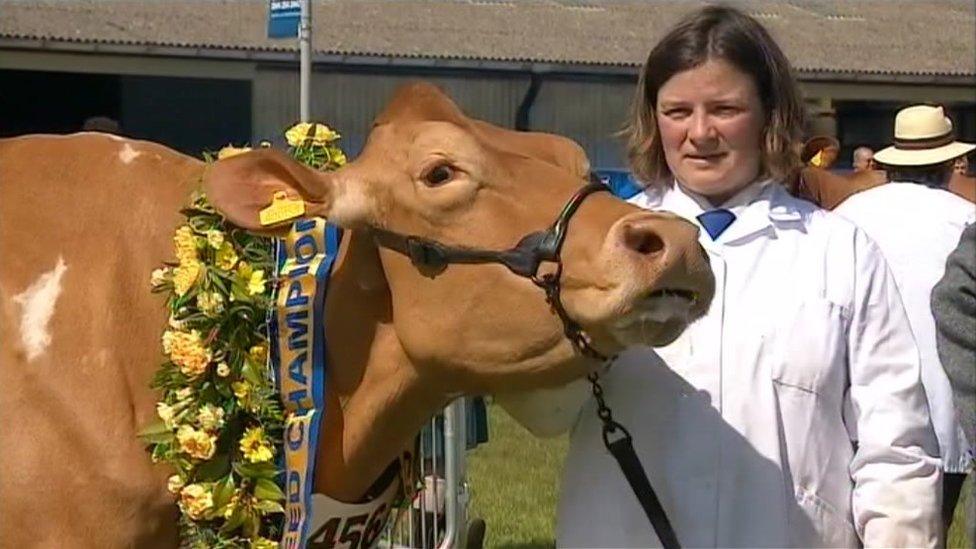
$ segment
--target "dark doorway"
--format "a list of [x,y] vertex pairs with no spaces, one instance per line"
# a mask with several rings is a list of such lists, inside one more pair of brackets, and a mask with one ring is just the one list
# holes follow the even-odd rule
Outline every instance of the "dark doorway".
[[249,81],[126,75],[97,74],[10,70],[0,70],[0,137],[33,133],[68,133],[80,131],[86,120],[92,117],[104,117],[118,123],[120,135],[157,142],[195,156],[206,150],[216,150],[227,143],[244,144],[251,138],[251,85]]
[[89,117],[102,116],[118,121],[120,114],[121,86],[119,76],[112,75],[46,72],[36,71],[0,70],[0,136],[6,137],[31,133],[68,133],[80,130],[84,121]]

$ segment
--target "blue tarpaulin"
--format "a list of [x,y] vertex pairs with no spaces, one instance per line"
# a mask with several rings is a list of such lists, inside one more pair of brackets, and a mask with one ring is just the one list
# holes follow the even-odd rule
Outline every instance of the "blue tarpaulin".
[[632,175],[629,171],[617,169],[598,169],[593,170],[601,180],[610,187],[613,193],[620,198],[626,200],[641,192],[642,188],[634,179]]

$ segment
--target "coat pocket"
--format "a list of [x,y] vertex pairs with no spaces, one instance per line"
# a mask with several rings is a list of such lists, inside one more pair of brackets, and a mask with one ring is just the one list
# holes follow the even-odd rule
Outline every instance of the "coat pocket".
[[846,309],[825,299],[813,298],[801,302],[777,315],[773,325],[764,334],[764,347],[769,353],[765,358],[769,363],[770,374],[774,383],[823,396],[839,402],[847,383],[847,354],[846,343],[849,321]]
[[861,546],[860,540],[857,535],[849,513],[842,513],[810,491],[798,486],[795,491],[795,498],[796,506],[790,512],[791,540],[793,547],[807,547],[856,548]]
[[849,316],[843,307],[824,299],[808,299],[785,311],[765,340],[770,373],[777,409],[781,459],[787,501],[795,504],[789,513],[794,546],[856,547],[859,543],[852,521],[850,506],[851,481],[847,470],[854,451],[843,421],[843,397],[849,383],[847,371],[847,339]]

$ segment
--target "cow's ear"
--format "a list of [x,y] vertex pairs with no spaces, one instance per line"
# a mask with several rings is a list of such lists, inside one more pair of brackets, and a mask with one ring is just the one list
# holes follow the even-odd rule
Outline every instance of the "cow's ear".
[[256,150],[218,161],[211,165],[204,176],[204,189],[211,204],[233,224],[255,233],[281,236],[286,234],[295,217],[268,226],[261,223],[261,211],[269,207],[276,196],[289,202],[300,201],[304,204],[304,212],[300,217],[328,217],[334,193],[332,178],[327,174],[315,171],[303,165],[281,152],[270,148]]

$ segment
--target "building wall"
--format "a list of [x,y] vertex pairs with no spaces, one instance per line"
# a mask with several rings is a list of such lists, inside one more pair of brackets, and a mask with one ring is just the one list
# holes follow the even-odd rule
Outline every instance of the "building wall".
[[[443,88],[468,115],[510,128],[514,123],[515,113],[528,85],[528,78],[499,75],[439,75],[401,72],[390,74],[332,70],[316,70],[311,83],[310,115],[312,119],[328,124],[343,135],[342,145],[348,154],[355,155],[361,150],[373,121],[391,99],[397,87],[408,82],[419,79],[431,82]],[[294,70],[259,66],[254,85],[253,131],[255,140],[264,139],[280,143],[282,131],[299,119],[299,75]]]
[[[381,112],[399,85],[419,79],[439,85],[468,115],[505,127],[514,128],[518,109],[531,84],[528,74],[474,73],[439,74],[423,70],[388,73],[353,71],[333,69],[315,71],[312,82],[310,112],[313,119],[329,124],[343,134],[342,143],[348,153],[355,155],[361,149],[373,119]],[[633,88],[630,82],[608,82],[591,79],[583,81],[544,78],[529,113],[529,129],[560,134],[576,140],[587,151],[594,166],[617,167],[624,165],[619,140],[612,136],[626,119]],[[281,132],[299,118],[299,78],[294,68],[258,67],[254,87],[253,140],[281,141]]]
[[576,140],[587,152],[592,166],[602,168],[617,168],[626,166],[623,141],[615,136],[627,120],[635,86],[634,82],[617,79],[611,81],[591,80],[543,79],[539,94],[530,116],[531,127],[537,130],[561,134]]
[[[221,61],[209,59],[101,53],[4,50],[0,53],[0,75],[18,97],[50,105],[45,91],[66,87],[49,84],[59,77],[51,75],[44,85],[22,77],[28,71],[70,75],[79,83],[84,75],[102,75],[100,82],[123,82],[120,100],[89,85],[67,85],[85,104],[53,121],[55,106],[45,107],[45,116],[31,115],[29,109],[7,105],[9,111],[21,117],[6,115],[0,124],[6,135],[28,131],[71,131],[85,113],[119,115],[135,135],[163,142],[191,153],[231,141],[281,140],[281,132],[298,119],[298,71],[295,63],[259,64],[247,59]],[[359,152],[372,122],[399,85],[417,77],[442,86],[468,114],[505,127],[514,127],[517,110],[531,84],[529,74],[470,69],[434,67],[421,59],[416,67],[317,65],[313,82],[312,117],[328,122],[344,133],[344,146],[351,155]],[[815,120],[810,133],[837,133],[847,149],[859,143],[885,143],[891,131],[863,135],[862,123],[869,123],[874,130],[884,129],[877,121],[892,118],[896,106],[916,102],[940,102],[952,107],[961,136],[968,137],[976,126],[976,94],[971,87],[899,82],[897,77],[872,76],[861,81],[810,81],[800,82]],[[634,79],[614,75],[572,77],[538,74],[541,84],[527,120],[530,129],[557,133],[571,138],[583,145],[595,167],[624,167],[621,141],[613,136],[627,118]]]

